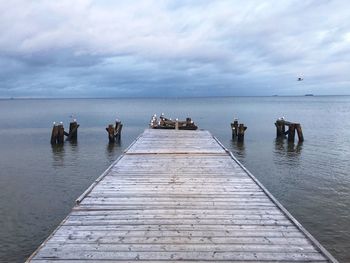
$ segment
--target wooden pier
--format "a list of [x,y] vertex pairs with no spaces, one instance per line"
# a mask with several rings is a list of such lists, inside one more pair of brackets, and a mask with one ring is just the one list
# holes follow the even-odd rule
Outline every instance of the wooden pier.
[[208,131],[191,131],[147,129],[126,151],[120,158],[107,169],[79,199],[69,215],[37,250],[33,254],[27,262],[147,262],[173,262],[177,261],[190,262],[216,262],[220,261],[243,262],[337,262],[235,158]]

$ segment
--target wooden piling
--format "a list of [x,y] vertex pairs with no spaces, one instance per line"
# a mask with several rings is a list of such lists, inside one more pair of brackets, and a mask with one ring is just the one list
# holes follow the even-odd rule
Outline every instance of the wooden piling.
[[[304,139],[302,131],[301,126],[299,123],[295,123],[287,121],[286,122],[283,118],[279,118],[275,123],[276,129],[276,134],[277,138],[281,137],[285,137],[285,135],[288,135],[288,141],[290,142],[294,142],[295,136],[295,131],[297,131],[299,143],[304,141]],[[286,133],[285,129],[285,126],[288,126],[288,130]]]
[[77,139],[77,132],[79,125],[75,120],[74,121],[70,123],[69,129],[69,133],[65,135],[67,135],[67,140],[70,141],[76,141]]
[[64,127],[62,123],[62,121],[57,127],[58,131],[57,138],[57,144],[63,144],[64,142]]
[[243,142],[244,140],[244,135],[245,131],[247,128],[248,127],[244,126],[244,124],[239,124],[238,128],[237,137],[237,141],[239,142]]
[[238,132],[238,125],[239,127],[238,122],[238,121],[236,118],[233,123],[231,123],[232,134],[232,138],[233,140],[236,136],[237,138]]
[[302,129],[300,124],[296,124],[296,128],[299,142],[303,142],[304,140]]
[[282,133],[284,138],[286,134],[287,134],[286,131],[286,126],[284,121],[283,120],[283,124],[281,128],[282,128]]
[[275,122],[276,130],[276,136],[277,138],[284,137],[285,135],[285,124],[283,120],[278,120]]
[[120,142],[121,136],[122,127],[123,127],[122,123],[120,121],[116,121],[115,128],[115,133],[114,137],[115,137],[117,142]]
[[288,141],[290,142],[294,142],[295,136],[295,129],[296,125],[292,123],[292,124],[289,125],[288,136]]
[[56,123],[53,123],[52,133],[51,135],[51,139],[50,141],[52,145],[57,144],[58,130],[58,125],[57,127]]
[[112,143],[116,142],[115,141],[115,137],[114,135],[115,133],[115,129],[113,124],[109,124],[107,128],[106,129],[106,130],[108,133],[109,142]]
[[110,123],[106,129],[107,133],[108,131],[108,135],[109,141],[110,143],[119,142],[121,138],[121,133],[123,125],[122,124],[119,120],[116,120],[115,125],[111,124]]

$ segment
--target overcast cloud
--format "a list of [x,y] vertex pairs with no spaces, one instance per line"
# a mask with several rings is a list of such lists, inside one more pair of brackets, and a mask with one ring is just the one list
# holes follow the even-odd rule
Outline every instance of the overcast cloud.
[[[325,94],[350,94],[350,4],[346,1],[307,0],[301,1],[268,1],[254,0],[206,1],[202,0],[184,1],[165,1],[61,0],[57,1],[45,0],[0,0],[0,97],[77,97],[164,96],[278,95],[301,95],[306,93]],[[303,76],[305,81],[296,81],[298,76]]]

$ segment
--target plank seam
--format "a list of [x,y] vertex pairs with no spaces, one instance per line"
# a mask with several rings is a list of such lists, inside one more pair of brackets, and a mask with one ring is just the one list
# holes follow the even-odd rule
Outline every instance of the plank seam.
[[215,152],[157,152],[159,153],[154,152],[150,153],[152,152],[125,152],[125,155],[210,155],[225,156],[228,154],[224,152],[221,153]]

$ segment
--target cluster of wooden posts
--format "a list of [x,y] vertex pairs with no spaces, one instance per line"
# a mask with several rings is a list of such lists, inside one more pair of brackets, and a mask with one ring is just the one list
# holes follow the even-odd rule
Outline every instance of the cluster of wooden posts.
[[[64,126],[62,122],[58,123],[58,124],[54,121],[51,135],[51,139],[50,141],[52,145],[60,145],[64,144],[65,138],[64,140],[64,136],[67,136],[66,141],[76,142],[78,137],[78,129],[80,125],[77,122],[75,118],[71,123],[70,121],[69,130],[68,134],[64,129]],[[117,119],[115,123],[116,124],[109,124],[107,128],[106,129],[108,133],[109,143],[119,142],[121,138],[121,133],[123,125],[120,120]]]
[[58,124],[54,122],[53,125],[51,136],[51,140],[50,141],[52,145],[61,144],[65,143],[64,142],[64,136],[68,137],[65,139],[68,141],[73,141],[71,142],[77,141],[77,133],[79,125],[75,119],[71,122],[70,123],[69,128],[69,132],[67,133],[64,129],[63,123],[61,122]]
[[[295,123],[287,121],[285,121],[283,117],[278,119],[277,119],[275,123],[276,129],[276,134],[277,138],[285,138],[287,134],[288,140],[290,142],[294,142],[295,138],[295,133],[297,132],[299,142],[303,142],[304,140],[302,129],[300,123]],[[286,125],[288,128],[287,132],[286,130]]]
[[156,114],[153,115],[150,122],[150,128],[157,129],[167,129],[186,130],[197,130],[198,127],[195,125],[191,118],[187,117],[185,121],[179,121],[177,118],[174,122],[172,119],[164,117],[164,114],[162,113],[159,118],[159,121],[157,118]]
[[238,142],[243,142],[244,140],[244,135],[247,128],[243,123],[239,124],[238,121],[239,120],[235,118],[233,122],[231,123],[232,137],[233,141],[236,137]]
[[[287,136],[289,142],[294,142],[295,138],[295,134],[297,133],[299,142],[303,142],[304,140],[302,129],[300,123],[297,123],[286,121],[283,117],[276,120],[275,124],[277,131],[277,138],[284,138]],[[247,128],[243,123],[239,124],[237,119],[235,118],[233,122],[231,123],[232,137],[233,141],[236,137],[238,142],[243,142],[244,140],[244,135]],[[287,132],[286,130],[286,125],[288,128]]]
[[108,133],[109,142],[112,143],[116,142],[120,142],[121,137],[121,133],[123,125],[119,119],[116,119],[115,124],[109,124],[106,130]]

